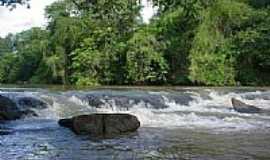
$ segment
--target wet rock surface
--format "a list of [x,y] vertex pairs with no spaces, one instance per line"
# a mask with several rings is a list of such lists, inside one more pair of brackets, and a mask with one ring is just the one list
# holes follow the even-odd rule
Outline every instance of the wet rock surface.
[[93,114],[89,115],[83,115],[74,117],[70,119],[65,119],[59,120],[59,125],[69,128],[75,133],[79,135],[89,135],[93,137],[102,138],[111,138],[119,136],[123,134],[134,132],[140,127],[140,123],[138,119],[135,116],[127,114]]
[[263,110],[255,106],[247,104],[243,102],[241,102],[241,101],[234,98],[231,99],[234,110],[240,113],[250,113],[248,114],[262,113],[263,111]]
[[[114,104],[121,107],[122,108],[128,110],[131,108],[135,105],[140,103],[141,102],[148,104],[149,104],[149,108],[152,107],[158,109],[166,108],[169,106],[166,106],[163,102],[163,101],[162,97],[158,96],[150,95],[139,97],[131,97],[123,95],[109,95],[111,94],[103,95],[99,95],[89,94],[86,96],[87,102],[88,100],[89,105],[97,108],[101,108],[106,104]],[[109,106],[112,107],[114,106]]]
[[18,119],[23,116],[21,115],[24,114],[20,111],[15,102],[14,102],[10,99],[7,97],[0,95],[0,120],[14,120]]
[[31,97],[23,97],[18,99],[18,104],[23,108],[31,108],[40,109],[44,109],[48,108],[48,107],[47,103],[44,102],[38,99]]
[[4,121],[15,120],[28,116],[38,116],[34,110],[35,109],[44,109],[48,107],[46,103],[38,99],[36,99],[32,97],[21,97],[12,99],[4,95],[0,95],[0,121]]
[[[112,106],[106,106],[113,108],[113,104],[125,110],[128,110],[136,105],[138,105],[142,102],[147,108],[160,109],[164,109],[169,107],[165,100],[163,95],[155,94],[156,93],[151,94],[142,92],[141,93],[137,95],[133,95],[113,93],[107,92],[109,93],[104,93],[92,92],[94,93],[89,93],[83,97],[78,96],[78,98],[84,101],[89,105],[96,108],[101,108],[109,104]],[[174,102],[178,104],[184,105],[188,105],[190,102],[194,100],[191,96],[191,94],[185,93],[183,94],[176,94],[178,95],[171,94],[167,94],[166,97],[168,100],[168,102]]]

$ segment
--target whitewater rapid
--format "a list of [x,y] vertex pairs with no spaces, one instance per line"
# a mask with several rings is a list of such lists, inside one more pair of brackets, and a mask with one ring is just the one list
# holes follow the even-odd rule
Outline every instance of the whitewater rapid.
[[36,91],[38,92],[3,92],[0,94],[7,94],[16,100],[16,96],[31,96],[41,99],[49,104],[49,108],[44,110],[37,110],[39,117],[37,118],[53,119],[58,120],[58,119],[71,117],[76,115],[96,113],[128,113],[137,116],[143,127],[164,128],[175,128],[204,129],[214,131],[228,131],[251,130],[261,129],[266,130],[270,129],[270,115],[264,114],[244,114],[236,112],[232,109],[231,98],[236,98],[246,103],[260,107],[267,110],[270,110],[270,91],[266,90],[260,91],[230,90],[228,91],[211,89],[195,90],[186,90],[176,91],[172,90],[166,91],[152,91],[130,90],[105,90],[83,91],[53,92]]

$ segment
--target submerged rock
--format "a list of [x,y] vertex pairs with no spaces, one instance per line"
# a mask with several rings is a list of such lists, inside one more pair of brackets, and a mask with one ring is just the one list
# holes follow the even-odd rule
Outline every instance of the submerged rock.
[[33,117],[38,117],[38,114],[34,111],[30,109],[25,110],[19,112],[22,114],[22,117],[30,117],[28,116]]
[[137,95],[125,95],[116,93],[112,93],[108,92],[110,93],[88,93],[83,99],[91,106],[97,108],[109,107],[114,108],[114,106],[116,106],[121,110],[128,110],[136,105],[140,104],[141,103],[145,105],[145,107],[149,108],[160,109],[168,108],[169,107],[165,104],[163,96],[159,95],[150,95],[152,94],[142,92],[141,94]]
[[250,114],[254,113],[252,114],[257,113],[262,113],[262,109],[259,108],[255,106],[246,104],[247,103],[241,102],[241,101],[234,98],[232,98],[232,103],[234,110],[238,111],[236,112],[245,113],[250,113]]
[[134,132],[140,127],[140,123],[138,119],[135,116],[127,114],[93,114],[89,115],[83,115],[74,117],[70,119],[63,119],[59,121],[59,125],[69,128],[74,132],[79,135],[89,135],[94,137],[105,138],[111,138],[124,134],[132,132]]
[[31,97],[23,97],[18,100],[18,105],[19,103],[20,107],[25,109],[29,108],[40,109],[44,109],[48,108],[48,107],[47,103],[44,102],[38,99]]

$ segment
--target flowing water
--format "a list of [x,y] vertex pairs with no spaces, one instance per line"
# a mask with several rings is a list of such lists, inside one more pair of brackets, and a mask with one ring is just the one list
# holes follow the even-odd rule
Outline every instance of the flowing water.
[[[156,160],[160,159],[199,160],[270,160],[270,114],[244,114],[238,113],[232,109],[231,100],[232,97],[265,109],[270,109],[270,89],[266,88],[244,88],[240,89],[226,88],[158,88],[160,89],[117,88],[113,89],[101,89],[60,91],[43,89],[0,89],[0,95],[4,95],[9,97],[15,101],[20,97],[34,97],[42,100],[49,104],[48,109],[36,109],[39,117],[25,117],[24,119],[6,123],[0,126],[12,129],[12,134],[0,136],[0,160],[7,160],[100,160],[112,159],[119,160],[128,160],[143,159]],[[68,129],[58,126],[57,121],[61,118],[66,118],[78,115],[92,113],[129,113],[137,116],[141,123],[141,128],[135,133],[112,139],[101,140],[86,136],[77,136]]]

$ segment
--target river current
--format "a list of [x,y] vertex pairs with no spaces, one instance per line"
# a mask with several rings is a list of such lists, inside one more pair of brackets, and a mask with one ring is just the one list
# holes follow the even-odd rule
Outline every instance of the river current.
[[[0,95],[4,95],[9,97],[15,101],[20,97],[33,97],[41,100],[47,103],[49,107],[46,109],[35,109],[39,117],[26,117],[23,119],[2,124],[0,126],[8,128],[12,130],[12,134],[4,135],[0,136],[0,160],[109,160],[113,159],[118,160],[158,160],[162,159],[181,160],[270,160],[270,115],[262,113],[260,114],[245,114],[239,113],[233,110],[231,102],[231,98],[236,98],[246,103],[257,106],[266,110],[270,110],[270,88],[157,88],[106,88],[82,90],[68,90],[62,91],[58,90],[31,88],[1,88]],[[86,136],[77,136],[68,129],[60,127],[56,122],[60,119],[88,113],[128,113],[137,116],[141,123],[141,128],[135,133],[112,139],[101,140]]]

